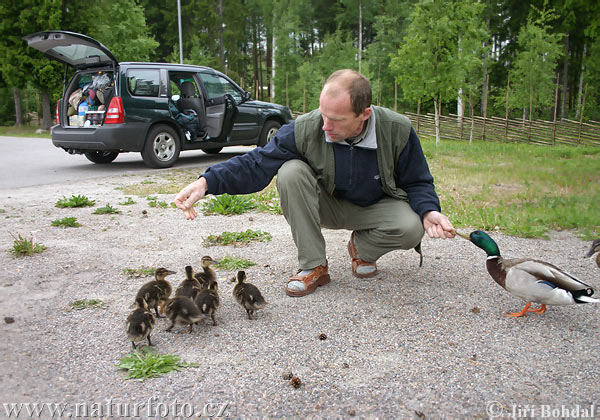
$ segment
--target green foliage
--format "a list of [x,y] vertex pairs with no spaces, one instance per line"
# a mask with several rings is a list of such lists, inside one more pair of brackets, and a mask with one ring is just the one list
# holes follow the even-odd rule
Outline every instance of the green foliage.
[[122,212],[121,211],[117,209],[112,207],[108,202],[106,206],[97,208],[93,213],[94,214],[102,215],[103,214],[119,214]]
[[236,195],[222,194],[215,197],[202,203],[202,211],[204,215],[214,214],[229,215],[240,214],[254,209],[256,205],[253,200],[249,197],[241,195]]
[[119,205],[132,205],[136,203],[131,197],[127,197],[125,201],[119,203]]
[[226,256],[219,259],[219,263],[217,266],[218,269],[232,271],[238,270],[242,270],[257,264],[253,262],[245,259],[236,257]]
[[63,208],[89,207],[95,205],[95,200],[91,200],[83,195],[72,195],[71,197],[67,198],[63,196],[63,197],[56,202],[56,207]]
[[125,379],[135,379],[141,381],[146,379],[158,377],[173,371],[178,371],[182,368],[199,367],[198,363],[188,363],[181,361],[179,357],[175,355],[164,354],[160,354],[150,347],[145,346],[140,349],[138,348],[131,353],[121,358],[117,368],[129,371]]
[[81,224],[77,222],[77,218],[75,217],[66,217],[64,218],[55,220],[51,222],[52,226],[59,227],[67,228],[68,227],[79,227],[82,225]]
[[143,266],[139,268],[127,268],[123,269],[123,274],[130,278],[137,277],[144,277],[153,276],[157,268],[153,267]]
[[251,242],[263,242],[270,241],[272,237],[268,232],[258,231],[248,229],[244,232],[224,232],[219,235],[210,235],[205,239],[204,243],[206,246],[210,246],[238,244],[248,244]]
[[28,239],[19,234],[17,237],[11,234],[14,240],[13,243],[13,247],[9,251],[13,256],[17,258],[27,256],[31,256],[37,253],[41,253],[47,248],[40,244],[36,243],[35,239],[32,236],[32,239]]
[[69,306],[68,311],[75,310],[81,310],[91,308],[105,308],[106,304],[102,300],[96,299],[83,299],[75,301]]

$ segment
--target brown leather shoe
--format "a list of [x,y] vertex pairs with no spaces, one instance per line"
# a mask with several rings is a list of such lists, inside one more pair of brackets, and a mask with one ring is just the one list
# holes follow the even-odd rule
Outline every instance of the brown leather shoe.
[[[326,261],[325,265],[315,267],[309,274],[304,276],[296,275],[292,277],[288,280],[288,284],[293,281],[298,281],[304,283],[306,289],[302,290],[291,289],[286,284],[285,293],[289,296],[298,297],[307,295],[313,293],[318,286],[324,285],[330,282],[330,277],[328,273],[328,265]],[[302,269],[297,272],[300,273]]]
[[[375,262],[368,262],[358,258],[357,251],[354,244],[353,238],[354,232],[353,232],[348,243],[348,250],[349,254],[352,259],[352,271],[354,276],[358,278],[368,278],[376,276],[378,272]],[[364,273],[359,272],[358,269],[360,267],[372,267],[375,269]]]

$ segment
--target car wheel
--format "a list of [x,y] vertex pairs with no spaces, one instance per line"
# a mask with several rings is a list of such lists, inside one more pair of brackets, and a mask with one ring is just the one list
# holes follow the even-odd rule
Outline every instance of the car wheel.
[[119,154],[118,152],[96,151],[90,151],[84,153],[85,157],[90,161],[97,164],[105,164],[110,163],[116,159]]
[[210,148],[200,149],[204,152],[208,154],[217,154],[224,148],[222,147],[218,147],[214,148]]
[[174,129],[166,125],[157,125],[151,129],[147,137],[141,154],[145,164],[152,168],[167,168],[172,166],[177,160],[181,150],[179,138]]
[[258,144],[260,147],[264,147],[267,143],[271,141],[278,131],[281,126],[279,122],[272,120],[268,120],[270,121],[266,121],[262,131],[260,137]]

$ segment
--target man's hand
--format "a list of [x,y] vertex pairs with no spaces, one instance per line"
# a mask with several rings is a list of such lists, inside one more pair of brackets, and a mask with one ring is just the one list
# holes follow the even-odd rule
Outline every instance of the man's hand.
[[425,230],[430,238],[440,238],[444,239],[449,238],[455,238],[456,231],[452,225],[448,218],[439,212],[435,211],[430,211],[425,213],[423,217],[423,222]]
[[177,195],[174,202],[178,208],[182,210],[187,220],[193,220],[197,215],[193,205],[205,195],[208,187],[205,178],[201,177],[181,190]]

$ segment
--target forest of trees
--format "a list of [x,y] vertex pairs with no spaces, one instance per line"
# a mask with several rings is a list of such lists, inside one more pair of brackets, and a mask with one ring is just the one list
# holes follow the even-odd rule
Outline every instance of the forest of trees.
[[[283,0],[181,0],[183,44],[183,62],[209,66],[226,73],[256,98],[286,105],[296,112],[304,112],[317,107],[320,88],[325,78],[335,69],[352,68],[366,75],[372,82],[374,103],[403,111],[505,116],[507,105],[510,117],[553,119],[555,104],[555,91],[559,91],[556,118],[579,119],[582,107],[585,119],[600,120],[600,2],[585,0]],[[34,32],[53,29],[67,30],[86,34],[102,42],[122,61],[179,62],[177,0],[22,0],[1,2],[0,10],[0,124],[22,124],[26,111],[36,111],[43,116],[41,127],[50,127],[55,103],[62,93],[65,68],[25,45],[22,36]]]

